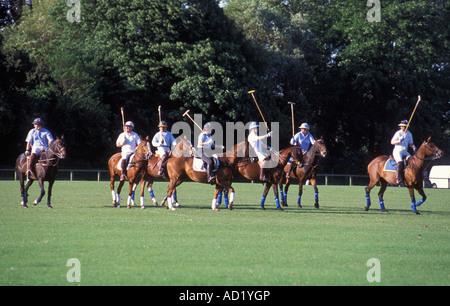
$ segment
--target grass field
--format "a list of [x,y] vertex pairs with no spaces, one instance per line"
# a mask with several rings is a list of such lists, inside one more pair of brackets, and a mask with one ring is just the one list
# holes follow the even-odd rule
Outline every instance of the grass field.
[[[288,198],[290,206],[283,212],[276,211],[271,192],[266,201],[266,211],[258,209],[263,185],[240,183],[233,184],[236,190],[235,209],[215,212],[210,209],[213,186],[194,183],[183,183],[178,189],[178,198],[182,207],[173,212],[160,207],[151,206],[150,196],[146,193],[147,210],[111,208],[109,182],[79,182],[57,181],[54,188],[52,204],[54,209],[47,209],[45,202],[25,210],[20,206],[19,182],[0,181],[0,233],[0,285],[213,285],[217,286],[242,285],[284,285],[450,285],[450,190],[426,190],[429,199],[420,207],[421,215],[411,213],[409,194],[405,188],[388,188],[384,201],[390,213],[381,213],[376,198],[379,186],[372,191],[372,210],[364,212],[364,187],[332,186],[319,186],[321,209],[313,209],[314,195],[311,186],[305,186],[302,210],[295,206],[297,189],[292,185]],[[369,283],[366,276],[371,267],[366,264],[371,257],[380,261],[381,283]],[[82,282],[70,283],[66,276],[71,267],[66,264],[70,258],[79,259]],[[155,193],[160,201],[167,184],[155,183]],[[35,183],[30,190],[31,203],[37,196],[39,187]]]

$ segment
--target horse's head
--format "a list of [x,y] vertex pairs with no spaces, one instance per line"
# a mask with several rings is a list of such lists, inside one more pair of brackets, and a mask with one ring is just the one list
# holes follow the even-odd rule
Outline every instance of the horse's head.
[[431,156],[433,160],[434,159],[438,159],[442,157],[444,153],[444,152],[433,143],[431,141],[431,137],[430,137],[426,140],[425,140],[421,147],[423,147],[425,151],[425,156]]
[[60,159],[64,159],[66,156],[66,146],[64,136],[60,137],[62,138],[58,138],[57,136],[56,140],[51,143],[50,148],[51,153],[52,153]]
[[194,155],[194,149],[192,143],[188,140],[186,136],[182,137],[177,138],[180,140],[176,146],[174,151],[172,152],[175,157],[180,157],[182,156],[189,157]]
[[148,159],[152,154],[150,146],[150,139],[148,135],[145,139],[140,136],[141,141],[138,146],[136,150],[136,153],[138,153],[142,155],[146,159]]
[[322,138],[320,138],[314,143],[313,148],[316,154],[316,155],[320,155],[321,157],[325,158],[327,154],[327,149]]

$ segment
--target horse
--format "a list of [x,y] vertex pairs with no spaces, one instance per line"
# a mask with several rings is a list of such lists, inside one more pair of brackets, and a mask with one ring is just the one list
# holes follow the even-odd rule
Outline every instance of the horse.
[[[167,163],[166,169],[170,180],[167,190],[168,205],[167,208],[174,211],[172,195],[175,190],[175,188],[189,178],[196,182],[210,184],[208,181],[208,176],[206,172],[196,171],[193,166],[194,158],[193,156],[186,156],[185,155],[170,158]],[[234,200],[234,189],[232,186],[233,174],[232,169],[227,158],[225,157],[219,157],[220,165],[215,176],[215,191],[211,206],[212,210],[219,211],[217,200],[219,192],[223,190],[228,190],[230,197],[231,206]],[[191,144],[184,139],[176,147],[185,146],[183,147],[189,146],[192,148]]]
[[[423,190],[423,174],[425,161],[441,158],[444,152],[431,142],[431,137],[423,142],[415,154],[408,159],[404,172],[405,179],[404,181],[405,185],[408,189],[411,199],[412,212],[416,214],[421,214],[416,208],[425,202],[427,198]],[[366,193],[366,202],[365,211],[369,210],[371,204],[370,197],[370,190],[379,182],[381,187],[378,195],[381,212],[387,212],[387,209],[385,208],[383,196],[388,183],[394,185],[396,184],[396,170],[385,170],[385,166],[391,157],[384,155],[377,157],[371,161],[367,167],[370,179],[369,183],[365,189]],[[417,202],[415,201],[414,188],[423,198]]]
[[[141,180],[141,198],[144,192],[145,182],[147,182],[147,188],[150,195],[152,199],[154,205],[157,207],[158,203],[154,194],[152,186],[155,178],[159,178],[170,179],[167,172],[167,168],[166,166],[163,175],[159,175],[159,169],[158,164],[160,157],[156,154],[151,154],[148,158],[146,170]],[[179,145],[175,147],[171,157],[174,156],[180,156],[184,154],[192,155],[192,145],[186,141],[178,141]],[[179,207],[179,204],[176,195],[176,189],[172,195],[172,203]],[[167,194],[159,205],[164,206],[166,201],[167,201]]]
[[[144,169],[147,164],[148,157],[151,152],[149,136],[147,136],[144,140],[141,136],[141,141],[136,149],[136,153],[131,156],[128,164],[127,179],[129,182],[129,195],[127,201],[127,208],[130,208],[133,203],[132,197],[134,186],[140,182],[142,178]],[[116,175],[120,176],[122,171],[118,168],[121,158],[121,153],[116,153],[109,159],[108,164],[110,179],[110,186],[112,197],[112,201],[113,207],[121,208],[120,201],[120,193],[125,180],[120,181],[119,185],[116,193],[114,186]],[[141,209],[146,209],[143,200],[143,189],[141,189]]]
[[[283,210],[280,204],[278,192],[278,184],[283,174],[283,169],[291,157],[295,158],[297,156],[299,148],[295,146],[293,146],[275,153],[279,158],[278,163],[275,167],[267,169],[265,174],[268,179],[265,186],[260,204],[261,209],[265,211],[265,203],[266,197],[271,186],[272,186],[274,193],[274,197],[276,205],[277,210],[283,211]],[[237,162],[233,163],[233,166],[235,175],[239,174],[248,180],[255,181],[260,181],[260,165],[256,162],[251,162],[251,158],[248,157],[248,143],[246,140],[245,143],[247,148],[246,155],[247,157]],[[232,204],[230,204],[228,209],[232,209]]]
[[26,185],[24,185],[24,182],[27,177],[26,173],[27,169],[27,158],[24,152],[17,159],[15,168],[18,179],[19,177],[21,196],[22,199],[21,204],[24,208],[28,208],[27,204],[28,200],[28,190],[34,181],[34,180],[38,180],[41,191],[40,196],[33,203],[33,205],[37,205],[42,199],[45,194],[44,181],[48,181],[49,183],[48,187],[47,204],[48,208],[52,209],[51,202],[52,189],[57,172],[57,167],[60,160],[66,158],[66,149],[64,136],[51,142],[48,150],[42,152],[39,157],[35,165],[35,174],[29,175]]
[[[286,178],[286,182],[283,194],[283,179],[280,180],[280,192],[282,195],[282,205],[287,207],[287,195],[291,182],[294,178],[299,180],[299,189],[297,203],[299,208],[302,208],[301,201],[302,194],[303,190],[303,186],[308,179],[314,188],[315,196],[315,202],[314,207],[319,210],[319,204],[318,189],[316,184],[316,180],[317,168],[319,161],[319,157],[325,158],[327,155],[327,149],[322,138],[316,141],[309,149],[305,154],[303,158],[303,164],[301,167],[295,166],[290,173],[289,178]],[[283,171],[288,172],[290,169],[290,165],[286,165]]]

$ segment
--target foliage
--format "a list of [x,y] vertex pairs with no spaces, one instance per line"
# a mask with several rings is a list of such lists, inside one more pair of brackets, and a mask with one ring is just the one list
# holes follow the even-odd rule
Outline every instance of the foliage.
[[[431,135],[436,143],[446,149],[449,142],[449,68],[450,48],[449,29],[450,6],[447,0],[382,1],[380,22],[368,22],[366,1],[352,0],[315,1],[303,0],[172,0],[164,1],[114,0],[81,1],[81,22],[69,22],[66,17],[69,9],[64,1],[34,0],[32,6],[23,6],[14,20],[6,16],[3,8],[0,13],[4,27],[0,43],[0,134],[12,147],[1,155],[4,163],[10,165],[24,147],[23,140],[34,117],[42,117],[55,135],[65,134],[71,153],[70,162],[71,166],[103,167],[108,158],[116,149],[113,144],[121,128],[120,107],[125,107],[125,119],[135,121],[137,132],[146,136],[156,132],[158,105],[162,106],[163,118],[171,124],[182,119],[185,110],[203,114],[203,121],[248,121],[261,119],[247,90],[255,89],[258,102],[267,120],[280,122],[280,145],[288,144],[291,134],[290,101],[295,102],[296,126],[308,121],[315,137],[323,136],[331,153],[323,165],[328,171],[361,173],[370,159],[379,154],[388,154],[391,149],[389,141],[400,120],[409,118],[419,94],[423,97],[411,125],[416,144]],[[225,3],[225,9],[219,7],[218,2]],[[101,152],[94,159],[91,152]]]

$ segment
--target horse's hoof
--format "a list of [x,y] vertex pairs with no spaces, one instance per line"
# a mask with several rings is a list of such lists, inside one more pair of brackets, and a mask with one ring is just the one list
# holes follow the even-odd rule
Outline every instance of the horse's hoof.
[[383,210],[380,211],[382,212],[388,212],[388,210],[387,209],[383,209]]
[[36,199],[33,203],[33,204],[35,207],[38,203]]
[[131,206],[129,205],[127,205],[127,209],[131,209]]
[[420,215],[420,212],[418,211],[415,212],[416,215]]
[[319,209],[319,204],[314,204],[314,207],[317,209]]
[[22,208],[27,208],[29,207],[25,204],[21,205],[24,207]]
[[141,210],[144,210],[146,208],[143,204],[141,207]]
[[369,206],[365,206],[364,209],[364,211],[369,211],[370,206],[369,208]]
[[278,206],[277,209],[279,211],[284,211],[284,209],[280,206]]
[[50,205],[48,205],[48,209],[52,209],[53,207]]
[[298,208],[302,208],[302,204],[301,206],[299,203]]
[[219,208],[215,208],[214,211],[220,211],[220,209]]
[[265,207],[263,206],[261,206],[261,210],[265,210]]

